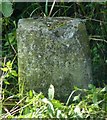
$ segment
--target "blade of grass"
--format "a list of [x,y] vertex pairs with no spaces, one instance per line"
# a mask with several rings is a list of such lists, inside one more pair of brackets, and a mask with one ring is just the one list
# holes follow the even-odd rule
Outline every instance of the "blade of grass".
[[52,13],[53,9],[55,5],[56,0],[54,0],[49,13],[48,17],[50,17]]
[[30,17],[32,17],[35,11],[41,8],[41,6],[35,9],[31,12]]
[[52,16],[53,17],[62,9],[60,9],[56,11]]
[[72,91],[68,98],[67,102],[66,103],[66,107],[68,105],[70,100],[72,96],[76,91],[75,89],[74,91]]
[[46,0],[45,7],[45,13],[47,17],[48,14],[48,0]]

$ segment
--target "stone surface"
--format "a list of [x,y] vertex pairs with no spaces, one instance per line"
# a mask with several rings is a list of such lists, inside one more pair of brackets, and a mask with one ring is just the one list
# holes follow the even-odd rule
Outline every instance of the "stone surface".
[[83,20],[77,19],[72,19],[68,17],[63,18],[59,17],[61,18],[49,18],[27,19],[23,19],[19,20],[17,32],[18,57],[18,61],[19,81],[19,85],[20,93],[22,94],[26,91],[27,91],[31,89],[35,90],[37,92],[43,92],[46,96],[48,93],[48,89],[51,83],[52,84],[53,84],[55,88],[55,96],[59,99],[67,99],[72,90],[74,86],[77,86],[81,88],[87,88],[87,85],[91,82],[92,78],[91,70],[90,53],[88,37],[87,37],[85,25]]

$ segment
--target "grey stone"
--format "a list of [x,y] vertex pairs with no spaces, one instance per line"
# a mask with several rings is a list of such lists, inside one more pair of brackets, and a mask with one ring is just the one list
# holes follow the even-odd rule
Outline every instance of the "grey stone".
[[55,88],[55,97],[59,99],[67,99],[69,95],[72,91],[74,86],[76,86],[82,88],[87,88],[88,84],[91,83],[92,77],[91,68],[90,51],[88,37],[86,33],[86,30],[84,20],[78,19],[72,19],[68,17],[56,17],[54,18],[43,18],[33,19],[27,18],[29,19],[23,19],[19,20],[17,32],[18,57],[18,61],[19,81],[19,89],[21,94],[22,94],[31,89],[35,90],[37,92],[42,92],[47,96],[48,89],[51,83],[52,84],[53,84]]

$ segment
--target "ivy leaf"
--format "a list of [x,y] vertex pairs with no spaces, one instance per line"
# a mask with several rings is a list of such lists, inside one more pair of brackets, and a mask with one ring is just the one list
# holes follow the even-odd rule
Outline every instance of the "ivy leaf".
[[12,3],[8,0],[4,0],[6,1],[2,1],[0,4],[0,10],[5,17],[7,17],[11,16],[12,12],[13,14]]

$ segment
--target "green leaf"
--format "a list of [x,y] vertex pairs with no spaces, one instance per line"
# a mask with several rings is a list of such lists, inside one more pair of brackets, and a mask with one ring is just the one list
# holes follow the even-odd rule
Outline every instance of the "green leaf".
[[53,115],[55,112],[53,105],[49,100],[48,105],[48,111],[50,116],[53,117]]
[[46,104],[50,103],[49,102],[47,98],[43,98],[42,101],[43,102]]
[[11,73],[13,76],[18,76],[15,70],[12,70]]
[[56,117],[59,118],[60,118],[61,112],[61,110],[57,110],[57,112]]
[[74,97],[73,101],[76,101],[80,99],[80,93],[79,95]]
[[59,102],[61,101],[55,100],[53,98],[52,103],[53,105],[59,109],[63,108],[64,107],[62,103]]
[[103,92],[107,91],[107,86],[105,87],[100,91]]
[[51,101],[54,97],[54,86],[51,84],[48,90],[48,97]]
[[33,93],[31,89],[29,92],[29,97],[32,98],[33,97]]
[[92,84],[90,84],[88,85],[89,89],[95,90],[95,86]]
[[98,100],[97,95],[97,94],[98,93],[94,93],[93,96],[93,102],[95,106]]
[[6,64],[6,65],[8,68],[12,68],[12,64],[11,61],[8,61]]
[[11,84],[6,80],[3,82],[7,85]]
[[2,6],[2,9],[0,8],[1,11],[5,17],[8,17],[12,15],[13,11],[12,7],[12,3],[8,0],[4,0],[6,1],[1,3],[3,5],[0,5],[1,8]]
[[8,68],[6,67],[0,69],[3,71],[6,72],[8,71]]
[[26,113],[26,117],[28,117],[30,112],[30,109],[27,107],[26,107],[23,112],[24,112],[25,115]]
[[52,115],[54,113],[54,109],[53,105],[47,98],[43,98],[42,101],[43,102],[46,104],[48,104],[48,110],[50,115]]

